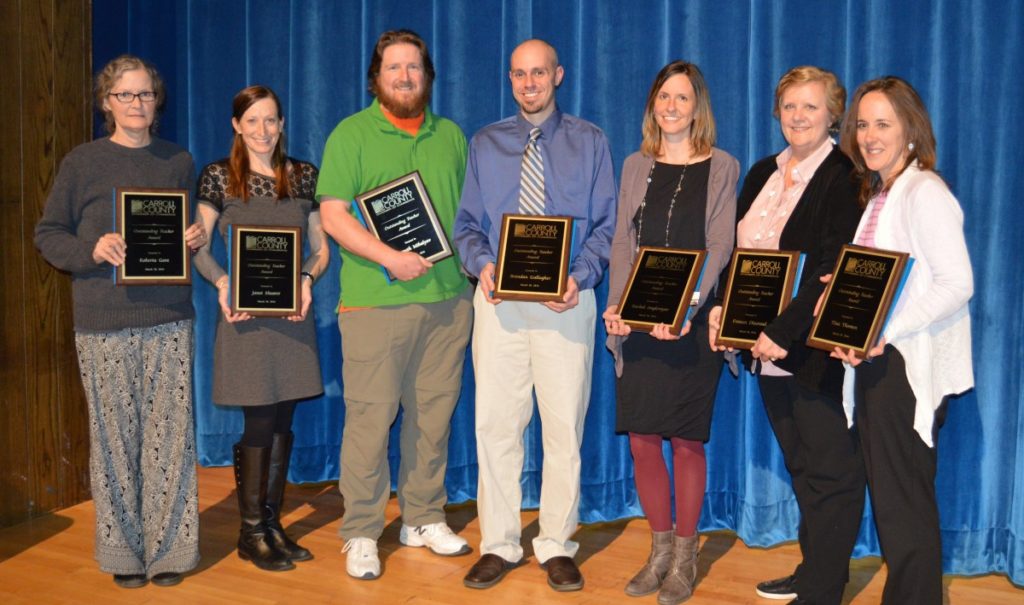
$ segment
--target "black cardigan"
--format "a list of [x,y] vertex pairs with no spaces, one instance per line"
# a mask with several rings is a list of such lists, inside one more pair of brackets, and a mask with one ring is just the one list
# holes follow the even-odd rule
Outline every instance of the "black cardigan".
[[[788,353],[787,357],[776,362],[777,366],[795,375],[802,385],[817,392],[841,399],[843,369],[840,361],[829,358],[828,353],[807,347],[805,343],[813,320],[813,309],[825,286],[819,281],[821,276],[832,272],[841,246],[851,241],[862,214],[858,201],[858,185],[854,176],[852,163],[836,145],[816,170],[780,235],[779,249],[800,251],[806,254],[804,268],[796,296],[782,314],[766,326],[764,333]],[[737,203],[737,223],[743,218],[770,177],[778,168],[775,154],[756,162],[746,175]],[[728,266],[718,282],[724,290],[729,270]],[[719,289],[717,305],[725,294]],[[747,351],[743,357],[749,365],[750,357]]]

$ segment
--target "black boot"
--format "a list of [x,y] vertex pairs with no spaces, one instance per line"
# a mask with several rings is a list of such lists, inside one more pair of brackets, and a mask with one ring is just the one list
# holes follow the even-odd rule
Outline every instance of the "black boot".
[[263,518],[271,544],[280,551],[286,554],[291,561],[298,562],[310,560],[314,557],[309,550],[300,546],[286,535],[280,521],[280,515],[287,476],[293,439],[293,433],[274,433],[271,450],[266,495],[263,505]]
[[265,498],[266,490],[266,481],[269,464],[270,448],[264,447],[253,447],[236,444],[233,449],[234,453],[234,466],[241,521],[241,527],[238,545],[238,556],[244,560],[251,560],[258,568],[270,571],[284,571],[294,569],[294,565],[285,554],[274,547],[269,538],[269,534],[262,517],[261,504]]

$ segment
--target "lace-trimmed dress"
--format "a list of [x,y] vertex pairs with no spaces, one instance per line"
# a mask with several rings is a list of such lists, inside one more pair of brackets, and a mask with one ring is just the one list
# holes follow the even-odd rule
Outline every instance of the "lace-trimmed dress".
[[[303,322],[293,322],[283,318],[255,318],[231,324],[219,313],[214,355],[214,381],[212,398],[215,403],[225,405],[255,406],[314,397],[323,393],[312,308]],[[230,224],[301,227],[305,238],[309,213],[318,211],[318,203],[314,200],[318,171],[314,165],[290,158],[292,198],[274,199],[276,179],[253,173],[249,180],[250,196],[248,203],[226,194],[228,176],[226,159],[205,166],[199,180],[198,191],[199,204],[207,204],[219,212],[218,229],[226,242]]]

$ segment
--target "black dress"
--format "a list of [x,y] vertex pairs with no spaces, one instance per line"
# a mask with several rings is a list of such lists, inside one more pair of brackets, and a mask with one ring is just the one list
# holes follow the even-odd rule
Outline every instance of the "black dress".
[[[256,317],[244,322],[229,323],[220,312],[214,350],[214,370],[212,400],[221,405],[255,406],[314,397],[323,393],[314,317],[311,309],[304,321],[296,322],[274,317]],[[199,180],[198,191],[199,203],[207,204],[219,212],[217,227],[226,242],[230,224],[301,227],[305,239],[309,213],[319,210],[314,195],[318,173],[314,165],[289,158],[293,169],[290,174],[293,197],[278,200],[275,196],[276,179],[255,173],[249,175],[250,196],[247,203],[226,193],[228,178],[226,159],[212,163],[203,170]]]
[[[706,442],[709,436],[713,405],[722,365],[722,355],[709,349],[707,335],[707,317],[711,306],[705,303],[691,321],[691,332],[676,341],[660,341],[644,333],[633,333],[622,344],[623,365],[622,375],[617,382],[617,431],[659,435]],[[675,165],[656,163],[649,184],[645,208],[641,208],[633,219],[639,238],[639,245],[665,246],[669,207],[673,206],[668,232],[668,246],[677,248],[705,249],[705,214],[711,160],[687,166]],[[682,175],[682,186],[672,206],[671,200]]]

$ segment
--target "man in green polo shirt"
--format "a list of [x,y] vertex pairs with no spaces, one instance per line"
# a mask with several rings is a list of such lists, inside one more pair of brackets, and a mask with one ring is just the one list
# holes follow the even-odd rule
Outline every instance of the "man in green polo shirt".
[[[414,31],[385,31],[376,43],[368,72],[369,90],[377,99],[367,108],[343,120],[327,139],[317,189],[324,229],[340,244],[342,261],[338,322],[342,338],[342,369],[346,414],[341,453],[340,489],[346,506],[340,532],[345,544],[347,574],[364,580],[380,577],[377,543],[385,525],[384,512],[391,486],[387,457],[389,429],[402,405],[401,454],[397,491],[403,523],[399,541],[410,546],[425,546],[438,555],[453,556],[471,552],[465,540],[452,532],[445,521],[447,449],[450,420],[460,391],[463,362],[471,324],[471,294],[456,255],[433,264],[412,251],[397,252],[374,237],[356,218],[352,202],[354,197],[418,169],[449,241],[465,173],[467,147],[464,135],[456,124],[432,113],[428,107],[435,72],[425,43]],[[382,266],[395,278],[389,283]]]

